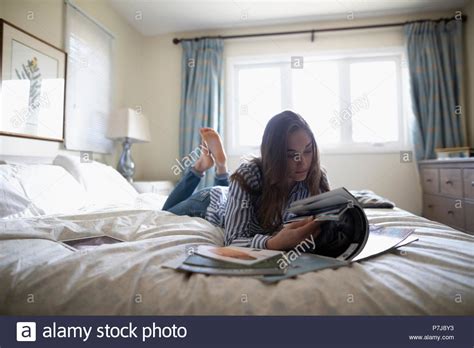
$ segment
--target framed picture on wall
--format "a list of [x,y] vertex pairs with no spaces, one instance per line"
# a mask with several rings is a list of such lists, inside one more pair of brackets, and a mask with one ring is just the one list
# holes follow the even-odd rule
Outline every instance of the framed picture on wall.
[[0,136],[3,135],[45,140],[64,142],[66,59],[66,52],[44,41],[0,18],[0,48],[1,52],[0,75]]

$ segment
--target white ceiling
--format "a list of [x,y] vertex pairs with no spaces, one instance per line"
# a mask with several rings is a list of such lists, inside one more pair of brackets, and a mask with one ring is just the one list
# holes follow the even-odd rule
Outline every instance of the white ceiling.
[[108,0],[111,5],[134,27],[144,35],[150,36],[168,33],[238,27],[291,23],[306,21],[334,19],[344,19],[352,13],[357,18],[415,12],[424,12],[434,10],[461,9],[468,0],[325,0],[287,1],[263,0],[256,1],[248,0],[123,0]]

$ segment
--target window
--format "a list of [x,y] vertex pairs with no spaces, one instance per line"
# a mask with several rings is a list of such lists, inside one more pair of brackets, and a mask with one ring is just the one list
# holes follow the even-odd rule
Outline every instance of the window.
[[98,152],[103,153],[110,153],[113,148],[113,142],[105,136],[111,111],[111,92],[112,66],[111,62],[113,37],[109,32],[87,15],[69,0],[67,4],[66,25],[66,48],[68,55],[66,92],[66,112],[65,145],[67,149]]
[[292,68],[288,59],[255,59],[251,61],[240,59],[231,60],[228,67],[229,87],[227,130],[228,147],[231,154],[237,155],[258,150],[266,123],[274,115],[285,109],[291,109],[300,114],[307,120],[311,127],[321,150],[328,152],[380,152],[399,151],[405,144],[405,123],[403,119],[401,84],[402,49],[381,54],[365,53],[357,56],[315,57],[304,57],[302,68]]
[[263,130],[270,117],[280,111],[282,107],[282,98],[281,93],[282,89],[281,78],[281,67],[268,65],[266,66],[257,66],[239,70],[238,75],[238,89],[239,103],[240,107],[238,121],[238,127],[241,131],[238,135],[238,143],[246,147],[252,147],[259,146]]

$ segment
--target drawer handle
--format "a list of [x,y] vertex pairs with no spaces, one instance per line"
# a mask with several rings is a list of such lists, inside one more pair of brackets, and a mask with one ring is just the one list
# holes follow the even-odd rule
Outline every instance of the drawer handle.
[[450,180],[446,180],[445,183],[451,185],[454,183]]
[[[427,182],[432,182],[432,179],[426,179]],[[474,186],[474,181],[473,184]]]
[[474,187],[474,181],[472,181],[471,184],[472,187]]
[[433,208],[433,205],[432,204],[428,204],[427,207],[429,208]]
[[450,215],[454,215],[454,212],[451,210],[449,210],[448,213]]

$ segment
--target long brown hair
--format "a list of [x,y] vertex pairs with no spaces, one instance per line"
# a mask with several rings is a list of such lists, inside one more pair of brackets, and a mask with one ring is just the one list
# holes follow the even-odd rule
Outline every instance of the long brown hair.
[[289,135],[298,130],[305,130],[311,139],[312,147],[312,162],[307,176],[304,181],[309,189],[311,195],[316,195],[330,190],[328,182],[321,172],[319,150],[314,135],[306,121],[298,114],[287,109],[271,118],[266,127],[263,136],[261,146],[261,157],[252,159],[251,162],[257,164],[262,175],[262,185],[260,190],[252,190],[245,180],[240,174],[236,172],[231,176],[231,180],[236,180],[244,190],[254,195],[261,195],[260,206],[258,210],[258,219],[261,226],[264,230],[275,231],[282,223],[282,211],[286,206],[290,188],[288,184],[287,145]]

